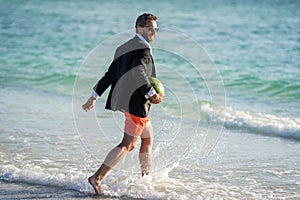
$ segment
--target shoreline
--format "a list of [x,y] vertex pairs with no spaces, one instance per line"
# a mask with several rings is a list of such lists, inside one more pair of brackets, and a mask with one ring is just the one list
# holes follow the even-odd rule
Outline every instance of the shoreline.
[[12,182],[1,180],[0,183],[0,199],[87,199],[91,198],[92,200],[92,194],[88,193],[85,193],[77,191],[59,187],[42,185],[25,183],[19,182]]
[[80,199],[89,200],[97,199],[110,200],[142,200],[142,198],[135,198],[127,196],[116,197],[103,195],[102,196],[98,196],[90,192],[82,192],[70,189],[60,187],[56,186],[49,186],[36,184],[32,184],[20,182],[11,182],[3,180],[0,180],[0,200],[9,200],[32,199],[59,199],[70,200],[77,199],[82,200]]

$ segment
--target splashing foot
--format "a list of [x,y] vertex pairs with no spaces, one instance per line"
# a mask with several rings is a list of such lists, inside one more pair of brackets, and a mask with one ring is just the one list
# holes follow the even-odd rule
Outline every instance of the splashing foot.
[[91,184],[95,191],[96,195],[102,195],[101,187],[99,183],[98,184],[97,180],[92,176],[88,178],[89,183]]

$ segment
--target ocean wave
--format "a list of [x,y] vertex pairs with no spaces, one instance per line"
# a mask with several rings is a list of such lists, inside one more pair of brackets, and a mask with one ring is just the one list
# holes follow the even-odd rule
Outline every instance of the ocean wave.
[[205,116],[207,120],[211,121],[215,121],[222,122],[227,129],[235,129],[246,130],[252,133],[266,135],[276,137],[281,137],[289,139],[293,139],[300,142],[300,118],[279,117],[271,114],[267,114],[258,112],[257,113],[253,112],[236,110],[231,107],[223,107],[215,105],[211,103],[201,103],[201,114]]

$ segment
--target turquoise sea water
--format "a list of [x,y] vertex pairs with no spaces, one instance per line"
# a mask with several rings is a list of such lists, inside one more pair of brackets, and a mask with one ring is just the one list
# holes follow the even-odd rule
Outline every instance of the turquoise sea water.
[[[75,190],[78,197],[88,198],[92,191],[85,179],[96,169],[108,151],[119,142],[122,132],[122,116],[104,110],[105,97],[100,99],[94,112],[85,113],[79,108],[91,93],[91,89],[111,61],[115,48],[134,35],[134,23],[138,15],[144,12],[152,12],[159,17],[157,22],[160,29],[153,50],[158,76],[165,86],[167,93],[163,105],[153,106],[151,115],[156,133],[154,149],[153,176],[140,179],[138,173],[137,152],[132,153],[104,182],[105,198],[184,199],[262,199],[299,198],[300,156],[300,102],[300,3],[296,1],[186,1],[137,2],[133,1],[30,1],[0,1],[0,99],[1,103],[0,148],[0,170],[1,188],[11,188],[0,192],[1,198],[19,198],[27,184],[45,186],[42,190],[51,198],[54,186],[63,192],[58,198],[72,198],[70,191]],[[36,189],[27,195],[34,197]]]

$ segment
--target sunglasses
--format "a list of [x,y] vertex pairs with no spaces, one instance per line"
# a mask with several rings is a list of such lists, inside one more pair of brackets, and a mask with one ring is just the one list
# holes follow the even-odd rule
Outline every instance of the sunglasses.
[[159,28],[155,27],[157,28],[153,28],[152,26],[145,26],[143,27],[148,29],[148,31],[154,32],[158,32],[159,30]]

